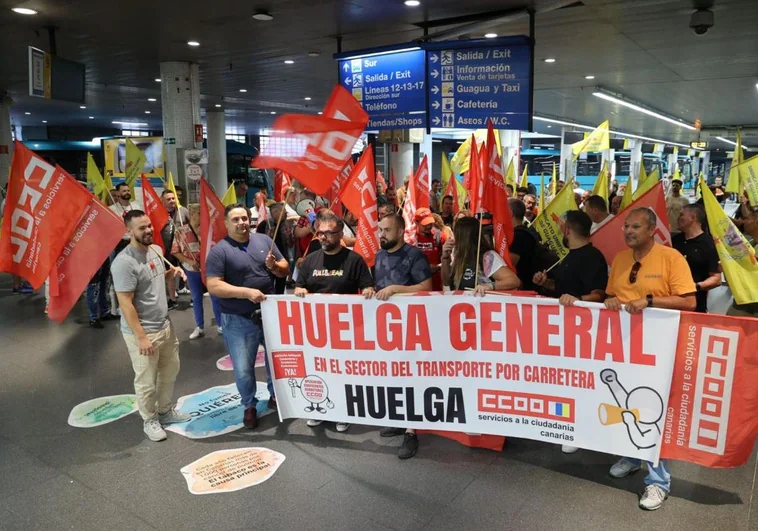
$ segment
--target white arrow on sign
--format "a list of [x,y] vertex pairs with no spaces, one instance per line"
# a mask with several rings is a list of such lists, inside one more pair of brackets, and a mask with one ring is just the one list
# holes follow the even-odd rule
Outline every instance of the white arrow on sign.
[[440,91],[439,87],[435,86],[433,86],[431,90],[433,94],[438,94]]
[[433,69],[431,74],[435,79],[439,77],[439,71]]
[[437,63],[439,60],[439,56],[436,54],[431,54],[430,57],[431,62],[433,63]]
[[434,101],[432,104],[433,108],[435,109],[439,109],[440,107],[440,103],[438,101]]
[[435,117],[433,120],[433,122],[435,125],[439,125],[441,121],[439,117]]
[[345,80],[345,84],[347,85],[351,85],[352,83],[352,79],[350,77],[346,77]]
[[345,72],[349,72],[350,71],[350,67],[348,63],[345,63],[343,68]]

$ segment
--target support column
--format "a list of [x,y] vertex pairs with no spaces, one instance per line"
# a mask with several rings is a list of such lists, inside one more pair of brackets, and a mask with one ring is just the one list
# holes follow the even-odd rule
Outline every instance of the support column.
[[641,164],[643,164],[642,151],[642,141],[637,139],[630,139],[629,141],[631,154],[630,163],[630,173],[628,183],[633,183],[634,185],[633,191],[639,183],[638,184],[639,169]]
[[673,178],[674,173],[675,175],[676,168],[678,164],[678,152],[673,153],[668,155],[668,165],[669,171],[668,169],[669,178]]
[[208,168],[208,175],[209,183],[221,198],[228,187],[227,154],[225,132],[225,113],[221,110],[216,110],[212,111],[208,110],[206,114],[207,124],[207,128]]
[[614,180],[616,175],[615,154],[615,149],[609,149],[601,151],[602,163],[603,166],[607,161],[610,173],[610,180]]
[[189,192],[187,180],[184,174],[184,166],[181,161],[177,159],[177,150],[201,148],[202,142],[196,144],[195,129],[196,124],[201,126],[200,110],[199,68],[197,64],[182,62],[164,62],[160,64],[161,81],[163,132],[165,138],[175,138],[175,144],[165,145],[166,172],[171,172],[180,185]]
[[575,174],[573,158],[572,145],[565,142],[565,136],[569,129],[565,127],[562,127],[561,132],[561,147],[560,156],[559,179],[567,182],[570,177]]
[[701,154],[700,161],[700,167],[705,179],[707,184],[710,184],[710,151],[706,151]]
[[403,186],[404,179],[412,173],[414,169],[413,144],[409,143],[392,143],[390,146],[390,152],[389,157],[391,170],[394,174],[396,181],[395,185],[398,189]]
[[503,171],[506,172],[509,164],[512,162],[514,166],[516,175],[516,183],[520,182],[521,172],[520,166],[521,138],[521,134],[519,130],[499,130],[502,149],[502,163]]
[[10,111],[10,107],[12,103],[12,99],[4,94],[0,94],[0,187],[4,187],[8,181],[13,150],[13,144],[11,130]]

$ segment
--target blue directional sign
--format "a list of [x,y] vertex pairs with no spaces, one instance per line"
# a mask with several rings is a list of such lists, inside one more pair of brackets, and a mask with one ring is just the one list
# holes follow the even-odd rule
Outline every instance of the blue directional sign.
[[492,46],[470,47],[458,46],[454,43],[441,43],[440,49],[428,49],[430,123],[432,127],[449,128],[484,128],[491,119],[495,128],[528,130],[529,126],[529,106],[531,89],[530,76],[530,48],[527,42],[520,40],[513,43],[498,43]]
[[405,129],[427,127],[426,106],[425,61],[425,51],[420,49],[415,50],[383,53],[339,60],[340,82],[362,105],[369,115],[370,119],[367,129]]

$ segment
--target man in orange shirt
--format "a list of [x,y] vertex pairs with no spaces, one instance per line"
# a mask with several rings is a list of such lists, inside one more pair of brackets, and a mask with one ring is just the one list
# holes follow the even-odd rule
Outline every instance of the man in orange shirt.
[[[640,313],[647,308],[658,308],[685,311],[694,311],[696,306],[696,288],[686,259],[675,249],[657,244],[654,239],[658,217],[652,209],[638,208],[631,211],[624,224],[624,236],[629,249],[618,254],[613,261],[606,291],[609,298],[605,301],[606,308],[616,311],[624,310],[632,314]],[[647,510],[655,510],[661,507],[670,490],[671,475],[666,461],[661,460],[656,468],[648,461],[648,475],[645,479],[646,488],[639,502],[640,507]],[[641,468],[641,460],[624,457],[611,467],[610,475],[616,478],[625,477]]]

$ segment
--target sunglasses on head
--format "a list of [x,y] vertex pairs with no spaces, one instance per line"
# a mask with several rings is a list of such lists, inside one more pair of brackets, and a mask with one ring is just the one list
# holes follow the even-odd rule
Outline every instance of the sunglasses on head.
[[639,270],[640,270],[642,265],[641,262],[635,262],[633,266],[630,271],[629,278],[629,283],[632,284],[636,283],[637,278]]

